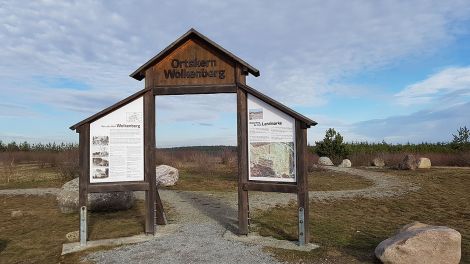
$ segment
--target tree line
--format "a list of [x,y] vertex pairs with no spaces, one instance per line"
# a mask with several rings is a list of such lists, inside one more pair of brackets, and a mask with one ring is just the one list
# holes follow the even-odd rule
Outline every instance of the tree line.
[[26,141],[18,143],[14,141],[8,143],[4,143],[1,139],[0,142],[0,152],[11,152],[15,151],[34,152],[59,152],[78,149],[78,144],[74,143],[54,143],[56,142],[43,144],[41,143],[30,143]]
[[470,130],[465,126],[459,128],[456,134],[452,134],[453,138],[451,142],[424,143],[416,144],[409,143],[403,144],[390,144],[384,141],[380,143],[358,142],[348,143],[343,141],[342,135],[334,129],[330,127],[325,133],[325,138],[321,141],[315,142],[315,146],[310,146],[310,151],[320,156],[326,156],[336,160],[349,157],[353,153],[357,154],[358,153],[373,154],[380,153],[453,153],[466,152],[470,151]]

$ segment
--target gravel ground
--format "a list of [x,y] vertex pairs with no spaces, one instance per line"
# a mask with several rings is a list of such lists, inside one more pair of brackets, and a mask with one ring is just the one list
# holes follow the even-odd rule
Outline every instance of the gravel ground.
[[177,231],[173,233],[148,242],[121,247],[113,250],[97,252],[87,256],[87,259],[99,263],[214,263],[280,263],[269,254],[263,251],[261,246],[247,244],[240,242],[227,240],[222,237],[227,230],[235,232],[237,227],[237,212],[234,207],[224,202],[223,195],[197,192],[183,192],[163,190],[159,192],[163,200],[170,203],[176,211],[177,219],[174,223],[179,225]]

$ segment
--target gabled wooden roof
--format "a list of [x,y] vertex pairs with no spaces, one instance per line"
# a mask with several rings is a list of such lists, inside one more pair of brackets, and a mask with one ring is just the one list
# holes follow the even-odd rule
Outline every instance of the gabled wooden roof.
[[298,120],[305,124],[306,128],[317,125],[317,122],[314,121],[295,111],[288,107],[273,99],[268,96],[249,86],[244,84],[238,83],[238,87],[244,90],[248,93],[254,96],[277,109]]
[[259,70],[255,68],[222,47],[202,34],[197,31],[193,28],[191,29],[151,59],[131,74],[129,76],[140,81],[145,78],[145,71],[160,61],[186,41],[192,38],[196,38],[201,40],[207,44],[210,47],[217,50],[221,53],[245,67],[247,71],[256,77],[260,75]]
[[77,123],[70,127],[71,130],[75,130],[82,125],[88,123],[90,123],[106,115],[111,112],[115,111],[117,109],[142,96],[149,89],[143,89],[124,99],[91,116]]

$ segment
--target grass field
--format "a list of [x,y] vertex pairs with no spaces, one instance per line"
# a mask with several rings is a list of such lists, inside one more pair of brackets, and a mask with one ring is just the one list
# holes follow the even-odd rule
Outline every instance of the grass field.
[[[61,257],[62,244],[68,242],[65,237],[67,233],[79,229],[79,214],[62,214],[58,209],[55,197],[51,196],[0,196],[1,207],[0,216],[0,263],[60,263],[78,263],[78,258],[85,253],[71,254]],[[116,212],[89,213],[89,240],[93,240],[135,235],[144,232],[144,210],[142,201],[138,201],[132,209],[126,211]],[[172,209],[165,205],[165,211],[169,220],[173,218]],[[21,210],[24,216],[12,217],[10,212]]]
[[[397,198],[343,200],[311,203],[311,241],[321,245],[320,249],[308,253],[304,253],[275,249],[268,249],[279,259],[294,263],[302,262],[313,263],[373,263],[377,261],[373,254],[375,246],[386,238],[392,235],[402,226],[414,221],[418,221],[429,224],[450,226],[462,233],[462,263],[470,263],[470,169],[436,169],[412,171],[402,171],[383,169],[375,170],[395,175],[402,181],[416,183],[421,189]],[[1,209],[0,216],[0,263],[19,263],[24,262],[49,263],[75,263],[82,254],[73,254],[60,258],[61,245],[66,242],[65,234],[78,229],[78,214],[68,215],[60,214],[53,196],[0,196]],[[180,179],[177,185],[167,189],[201,191],[237,191],[237,167],[214,163],[206,168],[198,163],[185,163],[180,169]],[[123,212],[91,213],[89,230],[90,240],[133,235],[143,231],[144,221],[142,203],[138,202],[133,209]],[[253,217],[256,230],[263,235],[292,240],[297,240],[297,211],[296,204],[285,206],[278,206],[266,211],[255,211]],[[33,164],[23,164],[16,167],[8,184],[1,178],[0,189],[46,187],[60,187],[65,181],[53,167],[41,166]],[[359,189],[373,185],[370,181],[343,173],[319,169],[313,169],[309,174],[309,189],[313,191],[327,191]],[[17,218],[11,217],[11,211],[21,210],[25,215]],[[172,216],[171,208],[165,208],[170,220]],[[1,168],[0,173],[5,173],[5,168]]]
[[25,188],[52,187],[60,187],[67,180],[63,178],[58,171],[58,169],[49,165],[42,165],[35,163],[28,163],[26,164],[22,164],[16,165],[12,168],[8,168],[7,166],[0,166],[0,189]]
[[[231,169],[223,166],[219,166],[209,174],[190,168],[186,168],[179,170],[179,180],[175,186],[167,187],[165,189],[193,191],[231,191],[236,192],[238,184],[238,177],[236,169]],[[360,189],[368,187],[372,185],[371,181],[355,176],[340,172],[336,172],[318,168],[314,168],[309,174],[309,191],[324,191],[347,190]]]
[[[448,226],[457,230],[462,234],[462,263],[470,263],[470,170],[462,169],[436,169],[413,171],[384,170],[380,171],[396,175],[403,181],[412,182],[422,186],[419,190],[397,198],[340,200],[332,202],[311,202],[310,228],[311,232],[311,241],[321,245],[321,249],[306,253],[302,253],[276,249],[271,249],[275,254],[277,258],[297,264],[300,260],[311,263],[373,263],[377,261],[374,256],[374,249],[381,241],[392,235],[402,226],[417,220],[427,224]],[[263,235],[267,235],[279,238],[293,240],[297,240],[297,209],[295,205],[274,208],[269,211],[257,211],[254,218],[258,231]]]

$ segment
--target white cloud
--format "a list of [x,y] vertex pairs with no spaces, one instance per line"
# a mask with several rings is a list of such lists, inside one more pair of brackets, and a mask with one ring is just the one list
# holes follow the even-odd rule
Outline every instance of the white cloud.
[[65,77],[83,81],[98,91],[107,90],[110,94],[119,91],[134,91],[142,84],[132,80],[127,75],[167,45],[190,27],[195,27],[261,70],[262,76],[253,80],[255,87],[289,105],[298,104],[316,106],[327,104],[327,94],[342,93],[350,88],[337,85],[338,80],[361,70],[383,66],[408,56],[418,56],[426,52],[432,52],[452,40],[457,33],[461,33],[458,22],[469,18],[470,6],[467,1],[430,2],[426,1],[365,1],[361,2],[335,1],[246,2],[232,1],[217,4],[200,1],[185,3],[183,9],[181,3],[171,1],[165,2],[141,1],[138,6],[130,2],[100,2],[83,0],[62,2],[37,1],[26,4],[15,1],[7,1],[0,8],[0,39],[2,43],[0,58],[4,62],[0,67],[0,78],[22,79],[28,74]]
[[414,143],[451,141],[451,134],[455,132],[459,127],[468,126],[470,121],[467,114],[470,113],[470,102],[465,103],[459,104],[441,109],[429,109],[416,112],[408,115],[396,116],[392,116],[387,118],[370,120],[359,122],[349,125],[345,131],[345,139],[350,141],[349,134],[368,141],[377,142],[384,140],[389,143],[404,143],[409,142]]
[[470,96],[470,66],[468,67],[454,67],[445,69],[430,76],[426,79],[417,83],[407,86],[406,88],[395,95],[398,100],[398,102],[404,105],[431,103],[439,99],[439,104],[442,104],[442,98],[453,99],[462,99],[462,96]]
[[[357,96],[359,88],[341,83],[342,78],[366,69],[375,69],[395,63],[403,58],[426,56],[447,45],[461,34],[468,34],[468,29],[461,24],[470,18],[470,6],[466,0],[444,1],[290,1],[193,1],[183,4],[178,1],[157,1],[143,0],[136,4],[132,2],[78,0],[74,1],[31,1],[26,4],[20,1],[3,1],[0,5],[0,79],[0,96],[29,105],[46,104],[64,110],[87,114],[93,113],[142,88],[143,84],[127,76],[192,26],[259,69],[262,76],[247,81],[256,88],[289,106],[300,105],[313,107],[326,105],[330,94]],[[220,113],[233,112],[234,108],[222,100],[191,98],[175,98],[171,103],[163,104],[173,120],[197,119],[195,123],[220,117]],[[65,87],[56,90],[40,86],[32,80],[34,76],[79,80],[88,89],[80,91]]]

